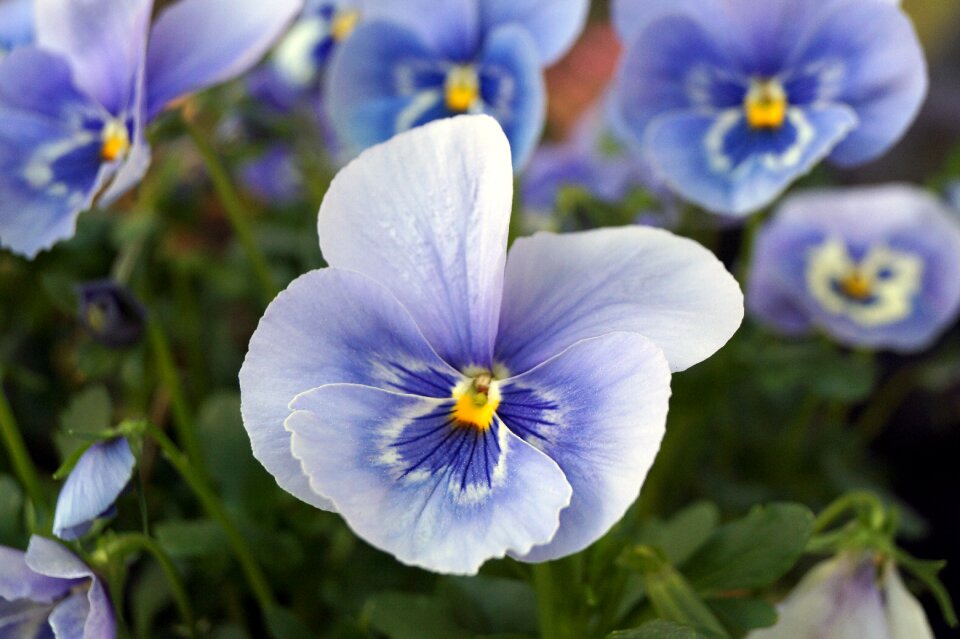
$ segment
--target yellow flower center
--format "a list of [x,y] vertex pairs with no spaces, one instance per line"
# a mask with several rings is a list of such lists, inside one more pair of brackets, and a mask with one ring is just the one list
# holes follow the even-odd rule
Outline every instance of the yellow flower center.
[[456,386],[453,391],[453,398],[457,400],[452,412],[453,420],[459,425],[477,428],[482,431],[489,429],[492,423],[495,411],[499,405],[501,397],[498,385],[489,373],[482,373],[470,380],[465,380]]
[[466,113],[478,99],[480,94],[480,86],[478,74],[471,65],[456,65],[448,72],[445,83],[445,100],[447,108],[451,111],[459,113]]
[[126,154],[130,147],[130,143],[129,134],[126,125],[120,121],[114,120],[105,125],[102,132],[102,143],[100,151],[101,160],[108,162],[112,162]]
[[749,126],[754,129],[779,129],[786,120],[789,104],[786,92],[782,84],[776,80],[753,80],[744,100],[744,108]]
[[331,28],[331,35],[336,42],[342,42],[352,34],[359,22],[361,16],[359,11],[353,10],[345,10],[337,13],[332,21]]
[[872,295],[872,283],[870,279],[857,270],[850,272],[850,273],[840,280],[839,287],[844,295],[855,300],[862,301],[868,300]]

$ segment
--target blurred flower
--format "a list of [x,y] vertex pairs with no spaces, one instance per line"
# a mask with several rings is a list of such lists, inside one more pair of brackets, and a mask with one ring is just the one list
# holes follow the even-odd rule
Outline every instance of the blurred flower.
[[440,572],[474,574],[485,560],[507,554],[526,561],[544,561],[581,550],[601,536],[635,500],[664,433],[671,370],[682,370],[708,357],[728,340],[743,318],[739,287],[714,256],[697,244],[660,230],[632,227],[563,235],[542,234],[515,242],[507,261],[506,249],[513,183],[508,142],[497,122],[487,116],[463,116],[427,124],[366,152],[336,176],[321,207],[318,224],[322,253],[331,267],[301,276],[271,304],[252,339],[240,376],[243,420],[257,457],[287,491],[320,508],[338,511],[358,535],[404,562]]
[[793,639],[822,637],[832,639],[933,639],[933,635],[921,605],[905,587],[893,561],[878,561],[873,554],[844,553],[815,567],[801,582],[781,606],[779,622],[771,628],[752,632],[747,639]]
[[927,90],[926,60],[909,19],[895,3],[872,0],[767,0],[619,0],[613,4],[616,24],[628,47],[616,83],[615,104],[625,135],[669,185],[685,198],[717,213],[742,216],[764,207],[825,157],[839,166],[859,165],[882,154],[902,136],[917,114]]
[[[602,105],[596,105],[583,115],[569,140],[562,143],[541,145],[534,154],[523,176],[522,185],[523,202],[526,214],[535,218],[549,218],[556,209],[558,196],[563,188],[579,187],[598,200],[610,203],[621,203],[635,189],[644,189],[669,201],[670,193],[653,176],[644,162],[627,153],[606,123],[605,112]],[[645,219],[656,217],[653,211],[641,210],[636,215]]]
[[145,125],[172,101],[184,95],[231,78],[248,69],[268,49],[302,5],[302,0],[280,0],[268,3],[251,0],[183,0],[164,9],[151,29],[152,0],[36,0],[36,46],[19,47],[0,62],[0,239],[0,244],[29,257],[74,234],[77,214],[90,207],[101,190],[104,203],[114,200],[139,181],[149,165],[150,152],[144,134]]
[[542,67],[558,59],[572,44],[583,27],[589,3],[585,0],[448,0],[440,4],[431,0],[409,0],[402,2],[381,0],[333,59],[325,91],[329,115],[344,143],[356,152],[426,122],[461,114],[488,114],[499,120],[511,143],[515,167],[523,167],[543,129],[545,114],[545,93]]
[[773,220],[758,235],[748,289],[748,308],[760,321],[788,334],[804,333],[817,326],[845,345],[912,351],[926,348],[955,319],[960,308],[960,226],[945,204],[918,188],[902,185],[886,186],[810,191],[787,198]]
[[259,156],[245,163],[242,169],[242,181],[254,195],[264,201],[276,204],[286,204],[302,198],[304,193],[303,177],[292,151],[288,146],[277,144],[266,150]]
[[15,638],[55,637],[59,639],[112,639],[117,635],[112,605],[103,585],[91,569],[59,544],[43,537],[32,536],[26,553],[0,546],[0,636]]
[[96,519],[113,515],[115,502],[130,481],[136,461],[125,438],[119,437],[108,441],[98,442],[89,447],[79,459],[70,474],[58,498],[54,521],[53,532],[55,536],[68,541],[75,540],[87,533]]
[[106,346],[113,348],[121,348],[130,346],[138,342],[143,334],[147,317],[146,310],[128,289],[110,279],[81,284],[77,289],[79,300],[79,320],[95,339]]
[[4,57],[8,52],[17,47],[31,43],[34,37],[33,20],[33,0],[0,0],[0,60]]

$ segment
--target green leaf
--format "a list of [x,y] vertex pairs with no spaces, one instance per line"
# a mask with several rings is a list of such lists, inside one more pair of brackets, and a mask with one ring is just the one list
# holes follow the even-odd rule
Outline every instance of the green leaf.
[[288,610],[279,606],[274,606],[266,610],[266,624],[270,635],[276,639],[315,639],[315,634],[311,632],[295,614]]
[[723,598],[719,599],[707,599],[706,603],[718,618],[735,637],[743,637],[751,630],[773,626],[777,622],[778,614],[775,607],[769,603],[761,600],[745,598]]
[[706,635],[700,633],[692,628],[663,620],[654,620],[634,629],[617,631],[609,635],[606,639],[709,639]]
[[510,633],[524,635],[535,635],[538,629],[536,596],[529,584],[517,580],[479,576],[470,578],[456,577],[447,578],[441,582],[438,595],[453,613],[461,626],[475,634],[497,635]]
[[691,555],[707,541],[715,530],[719,521],[719,510],[716,505],[708,502],[699,502],[680,511],[667,521],[653,520],[645,523],[637,534],[637,543],[655,547],[662,551],[671,564],[681,567]]
[[806,506],[786,503],[776,503],[754,508],[746,517],[723,526],[687,561],[685,573],[691,584],[700,592],[713,593],[731,589],[749,589],[763,587],[777,580],[792,568],[803,553],[813,531],[814,516]]
[[646,591],[655,611],[660,618],[694,628],[703,633],[725,638],[729,637],[721,624],[683,576],[672,567],[661,552],[647,546],[635,546],[632,550],[632,556],[629,560],[630,565],[642,573]]
[[82,436],[86,434],[101,433],[110,429],[112,416],[112,401],[105,386],[97,385],[88,388],[74,395],[67,407],[60,415],[60,431],[56,437],[57,446],[61,454],[61,459],[67,460],[79,447],[89,443],[89,438]]
[[425,595],[414,595],[399,593],[383,593],[373,597],[368,601],[365,612],[371,626],[392,639],[470,639],[471,635],[460,627],[437,598]]
[[22,510],[24,503],[24,495],[18,483],[8,475],[0,475],[0,545],[16,545],[22,533]]
[[211,520],[175,521],[162,522],[156,526],[156,536],[159,542],[173,559],[183,559],[200,557],[222,553],[226,544],[226,540],[220,526]]
[[959,622],[949,593],[939,578],[939,573],[946,565],[945,561],[920,560],[897,548],[896,555],[896,561],[904,568],[911,573],[924,584],[934,596],[938,603],[945,619],[951,627],[956,627]]

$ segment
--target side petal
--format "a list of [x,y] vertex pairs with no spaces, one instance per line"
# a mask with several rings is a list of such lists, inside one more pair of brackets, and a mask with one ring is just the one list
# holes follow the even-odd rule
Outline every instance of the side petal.
[[147,31],[153,4],[152,0],[127,0],[120,2],[113,0],[36,0],[35,8],[36,16],[37,43],[43,48],[62,54],[70,63],[77,86],[100,103],[113,115],[119,115],[129,107],[134,97],[135,81],[144,63]]
[[[406,127],[401,126],[402,114],[408,111],[421,94],[418,87],[407,87],[407,76],[413,76],[413,69],[439,67],[441,63],[438,56],[415,31],[403,25],[382,21],[372,21],[361,24],[335,53],[329,68],[324,93],[325,105],[338,136],[354,155],[366,148],[388,140]],[[438,103],[441,97],[438,93],[434,103]]]
[[475,574],[484,561],[513,552],[521,555],[550,540],[557,529],[560,511],[570,502],[571,488],[554,461],[524,442],[496,420],[486,431],[451,423],[452,402],[392,393],[364,386],[334,385],[319,388],[298,397],[285,426],[293,433],[292,449],[316,491],[329,497],[354,531],[371,544],[394,555],[401,562],[442,573]]
[[80,580],[93,578],[94,574],[90,568],[58,542],[34,534],[30,539],[25,557],[25,562],[30,569],[39,574],[54,578],[66,580]]
[[906,588],[895,565],[889,562],[884,570],[884,597],[890,634],[890,639],[934,639],[934,635],[928,621],[922,605]]
[[136,461],[125,438],[119,438],[106,442],[101,442],[93,445],[81,456],[66,482],[59,496],[55,514],[53,530],[55,536],[68,541],[74,540],[85,534],[95,520],[111,509],[114,503],[131,479]]
[[589,0],[480,0],[479,4],[483,31],[489,33],[506,24],[517,24],[529,32],[536,43],[541,65],[546,66],[556,61],[566,53],[581,33],[586,23],[589,10]]
[[499,124],[487,116],[463,116],[437,121],[396,136],[394,140],[367,151],[336,175],[322,204],[318,222],[321,250],[330,265],[361,272],[387,287],[416,320],[417,325],[440,356],[454,367],[490,366],[499,315],[513,183],[509,144]]
[[252,67],[268,50],[302,9],[304,0],[274,0],[267,2],[256,0],[182,0],[162,12],[152,28],[147,56],[147,117],[154,117],[169,102],[188,93],[232,79]]
[[86,597],[81,594],[74,594],[58,604],[50,614],[49,619],[49,625],[53,632],[55,639],[85,639],[84,627],[90,611],[90,606]]
[[11,548],[0,546],[0,600],[12,601],[21,599],[44,603],[50,603],[65,595],[76,583],[76,581],[60,579],[42,574],[33,570],[26,564],[24,552]]
[[714,255],[695,242],[658,229],[631,227],[557,235],[542,233],[515,241],[508,260],[496,360],[515,374],[523,373],[559,354],[581,340],[619,331],[638,333],[652,340],[665,354],[673,371],[683,370],[707,358],[727,342],[741,324],[744,303],[738,284]]
[[437,357],[408,313],[385,287],[360,274],[332,269],[310,272],[297,279],[271,303],[253,336],[239,376],[243,422],[250,438],[254,454],[285,490],[318,508],[331,509],[331,503],[314,492],[290,451],[290,437],[282,423],[291,411],[289,404],[300,393],[330,383],[356,383],[438,397],[449,397],[460,376]]
[[546,118],[546,88],[543,75],[537,61],[535,46],[529,35],[520,27],[512,25],[497,29],[489,36],[480,57],[481,83],[484,87],[484,112],[496,118],[503,129],[510,143],[514,169],[519,172],[527,164],[542,134]]
[[821,29],[807,44],[803,59],[808,62],[824,59],[841,61],[842,75],[837,92],[830,99],[850,106],[857,114],[860,124],[830,155],[831,161],[842,166],[862,164],[882,154],[901,138],[916,117],[926,96],[929,82],[923,50],[910,20],[900,8],[888,2],[847,2],[823,20]]
[[[770,204],[797,179],[812,170],[858,124],[856,114],[845,106],[824,106],[791,110],[795,117],[802,117],[802,126],[794,126],[795,140],[786,148],[775,150],[758,144],[742,124],[727,124],[723,116],[705,115],[694,110],[682,111],[657,117],[646,130],[644,145],[648,157],[655,171],[682,197],[716,213],[734,216],[745,216]],[[740,113],[732,111],[726,113],[741,119]]]
[[551,360],[524,374],[504,381],[501,388],[502,399],[497,414],[513,432],[547,455],[559,465],[574,490],[570,506],[561,513],[559,530],[549,544],[536,547],[529,553],[517,555],[521,560],[535,562],[556,559],[582,550],[604,535],[635,500],[658,451],[664,434],[670,393],[670,369],[662,351],[647,338],[631,333],[613,333],[579,342]]

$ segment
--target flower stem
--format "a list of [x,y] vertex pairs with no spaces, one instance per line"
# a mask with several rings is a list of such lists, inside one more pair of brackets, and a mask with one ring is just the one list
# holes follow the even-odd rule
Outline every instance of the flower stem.
[[151,318],[147,326],[149,338],[156,362],[160,378],[170,397],[173,420],[180,442],[192,462],[198,469],[202,469],[202,451],[194,427],[192,416],[185,398],[180,378],[175,366],[169,342],[164,332],[155,318]]
[[9,456],[13,469],[27,493],[35,509],[45,513],[47,505],[45,496],[35,467],[30,457],[6,395],[2,387],[2,377],[0,377],[0,436]]
[[551,563],[545,562],[532,566],[533,583],[537,597],[540,634],[541,639],[562,639],[558,622],[556,595],[554,588],[554,578]]
[[250,213],[240,197],[226,169],[217,154],[213,145],[207,138],[202,130],[194,123],[184,120],[184,125],[202,158],[225,211],[237,237],[247,255],[260,285],[265,304],[269,303],[280,292],[266,259],[255,242],[254,234],[249,222]]
[[153,556],[164,573],[169,585],[180,615],[187,628],[189,637],[197,637],[195,619],[188,595],[178,571],[172,560],[158,543],[148,536],[137,533],[128,533],[111,540],[106,548],[108,555],[116,555],[123,556],[136,551],[146,551]]
[[265,616],[275,607],[275,601],[267,581],[249,547],[220,501],[201,473],[192,465],[190,459],[158,428],[152,424],[147,424],[147,431],[160,447],[164,455],[176,469],[193,491],[210,517],[217,521],[225,533],[227,540],[239,562],[249,585]]

